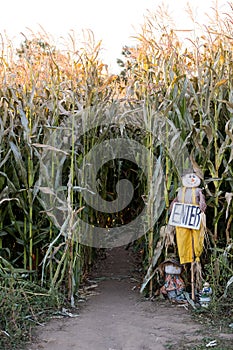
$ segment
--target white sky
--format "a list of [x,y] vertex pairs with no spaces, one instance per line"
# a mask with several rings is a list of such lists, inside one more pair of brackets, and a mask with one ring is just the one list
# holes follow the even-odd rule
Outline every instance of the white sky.
[[[194,29],[185,10],[187,1],[195,11],[196,20],[200,23],[207,20],[206,13],[211,14],[210,8],[214,5],[216,1],[210,0],[147,0],[61,0],[39,0],[35,1],[29,0],[1,0],[0,13],[0,34],[6,33],[10,39],[22,40],[21,31],[27,36],[31,30],[35,33],[41,30],[40,26],[42,26],[46,32],[54,37],[55,41],[61,36],[67,38],[69,33],[73,30],[76,34],[79,41],[82,36],[82,29],[90,29],[93,31],[96,41],[102,40],[103,53],[104,61],[114,70],[116,65],[115,63],[116,59],[121,57],[121,48],[125,45],[129,45],[134,41],[130,37],[140,31],[140,27],[143,23],[143,16],[147,14],[147,10],[153,12],[162,2],[168,4],[168,9],[175,21],[178,28],[183,29]],[[228,1],[217,0],[220,11],[224,11],[224,8],[229,10]]]

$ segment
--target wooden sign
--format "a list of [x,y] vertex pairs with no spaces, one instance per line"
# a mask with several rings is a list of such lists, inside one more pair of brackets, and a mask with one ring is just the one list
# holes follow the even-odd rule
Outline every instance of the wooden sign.
[[169,225],[183,227],[192,229],[197,230],[200,228],[201,218],[201,211],[198,205],[175,202],[173,206],[169,221]]

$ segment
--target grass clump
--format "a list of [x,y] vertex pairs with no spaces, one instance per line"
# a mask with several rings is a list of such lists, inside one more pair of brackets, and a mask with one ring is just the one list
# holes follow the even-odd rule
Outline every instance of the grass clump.
[[22,349],[22,344],[24,344],[31,339],[33,326],[43,324],[55,311],[59,309],[62,304],[64,305],[65,301],[63,296],[55,291],[51,292],[35,283],[28,280],[26,274],[13,271],[6,276],[3,277],[3,270],[1,270],[0,285],[0,349]]

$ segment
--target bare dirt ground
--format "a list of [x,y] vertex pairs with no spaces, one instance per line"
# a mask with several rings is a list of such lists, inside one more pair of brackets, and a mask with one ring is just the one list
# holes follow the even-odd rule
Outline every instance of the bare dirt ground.
[[107,258],[98,262],[98,268],[94,269],[90,277],[90,285],[95,284],[99,285],[91,291],[95,291],[80,308],[78,317],[71,318],[53,319],[44,326],[36,329],[33,343],[29,345],[28,350],[143,350],[153,350],[176,349],[180,350],[193,349],[205,349],[207,344],[212,340],[218,340],[215,349],[230,349],[233,342],[233,334],[227,334],[220,330],[217,335],[208,327],[194,321],[190,308],[179,305],[175,305],[161,298],[156,298],[153,302],[144,298],[139,292],[141,281],[135,263],[135,254],[130,250],[120,247],[107,251]]

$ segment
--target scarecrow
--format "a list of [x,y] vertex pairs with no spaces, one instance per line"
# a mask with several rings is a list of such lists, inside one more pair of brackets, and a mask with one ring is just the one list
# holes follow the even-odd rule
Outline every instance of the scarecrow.
[[206,205],[205,198],[200,187],[201,180],[194,171],[187,171],[182,177],[182,186],[178,191],[177,197],[173,201],[170,206],[171,212],[169,224],[176,226],[176,239],[179,257],[181,264],[191,263],[191,273],[192,295],[193,301],[195,297],[194,288],[194,265],[195,265],[197,274],[200,278],[201,272],[200,257],[203,250],[205,230],[205,215]]
[[167,297],[170,301],[180,303],[184,303],[185,301],[185,297],[183,293],[185,286],[184,282],[181,276],[182,270],[183,272],[183,267],[176,259],[172,258],[169,258],[162,262],[159,267],[162,272],[164,280],[164,283],[160,290],[160,291],[165,298]]

